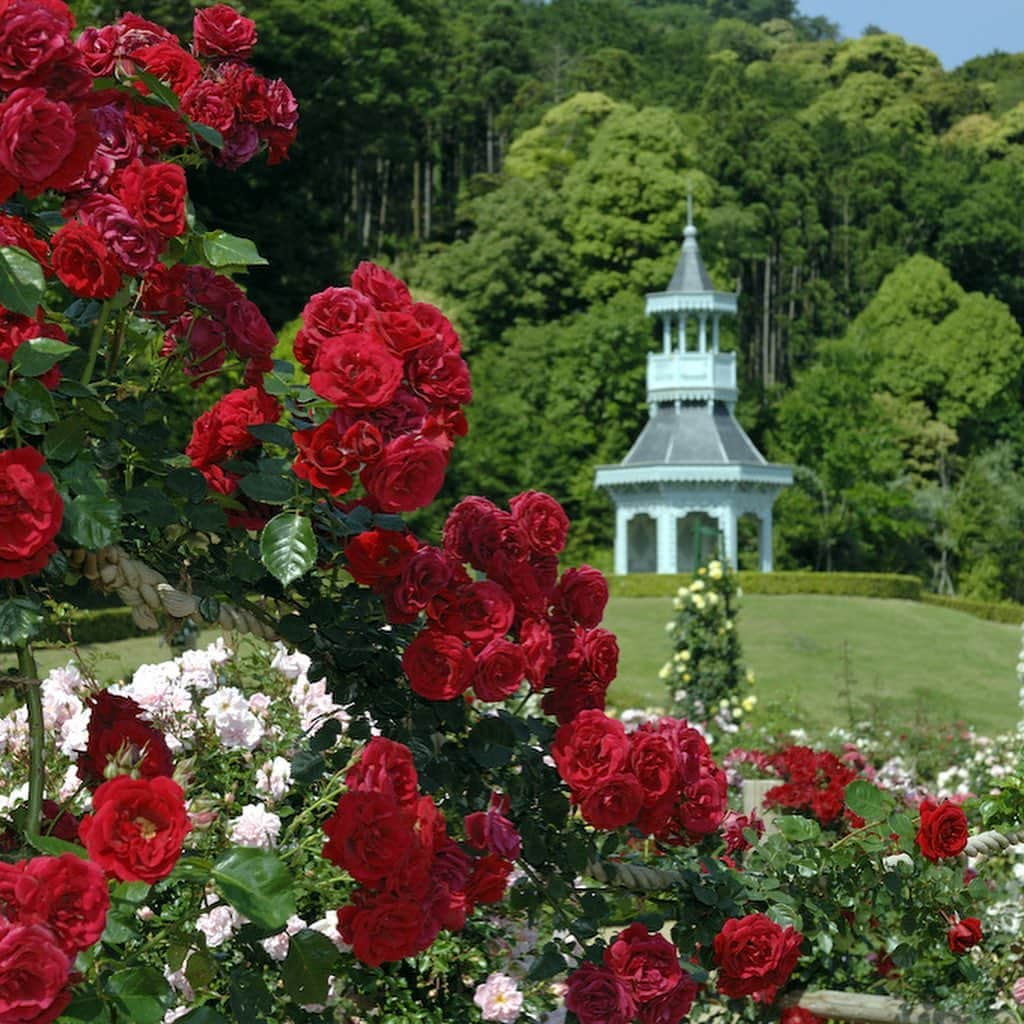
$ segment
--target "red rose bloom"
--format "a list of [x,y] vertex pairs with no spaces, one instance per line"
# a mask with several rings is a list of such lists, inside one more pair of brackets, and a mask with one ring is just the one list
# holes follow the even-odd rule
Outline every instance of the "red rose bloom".
[[13,0],[9,4],[5,2],[0,28],[0,90],[11,91],[22,85],[40,85],[59,62],[65,59],[74,19],[64,5],[41,3],[36,0]]
[[76,296],[103,299],[111,298],[121,287],[121,274],[112,254],[95,229],[77,221],[69,221],[55,235],[53,241],[53,266],[57,276]]
[[629,740],[621,722],[608,716],[602,710],[583,710],[572,722],[559,727],[550,750],[562,778],[572,790],[574,799],[579,800],[599,783],[623,770],[629,754]]
[[360,478],[372,502],[381,511],[395,513],[410,512],[431,504],[443,484],[448,458],[444,451],[425,439],[405,435],[388,443],[375,463],[363,470]]
[[36,924],[12,924],[0,919],[0,1020],[14,1024],[48,1024],[58,1018],[71,999],[69,983],[72,961],[60,947],[50,929]]
[[395,531],[375,529],[358,534],[349,541],[344,549],[349,571],[356,582],[375,588],[379,587],[397,579],[401,574],[407,561],[417,549],[419,543],[414,535]]
[[350,791],[378,792],[393,796],[402,807],[411,810],[415,809],[418,799],[418,778],[410,750],[401,744],[383,737],[373,737],[364,749],[358,761],[346,774],[346,784]]
[[489,642],[477,656],[476,665],[472,679],[472,686],[475,694],[481,700],[489,702],[502,701],[513,695],[519,688],[525,674],[525,658],[519,646],[501,637],[497,637]]
[[952,923],[947,932],[947,941],[950,951],[957,955],[962,955],[969,949],[981,942],[983,936],[980,919],[973,917],[968,917]]
[[196,12],[193,21],[193,44],[197,54],[209,57],[229,57],[245,61],[250,56],[258,38],[255,23],[250,19],[243,16],[227,4],[216,4]]
[[115,696],[104,690],[89,698],[90,717],[86,750],[79,756],[77,764],[78,775],[87,785],[95,785],[103,782],[111,765],[117,774],[137,773],[145,778],[173,775],[174,768],[172,756],[162,732],[141,719],[142,708],[130,698]]
[[780,1024],[823,1024],[823,1019],[801,1007],[789,1007],[784,1009],[780,1018]]
[[428,612],[444,631],[455,634],[465,640],[477,651],[494,639],[505,635],[510,629],[514,620],[515,610],[511,599],[503,588],[490,580],[479,580],[467,583],[454,590],[440,593],[430,606]]
[[[165,83],[180,97],[201,76],[202,68],[198,61],[177,43],[165,40],[146,47],[141,47],[133,52],[132,59],[141,69]],[[149,90],[141,83],[136,83],[136,89],[145,94]]]
[[529,491],[518,495],[510,500],[509,505],[513,515],[525,530],[531,549],[539,554],[558,554],[564,546],[568,534],[569,520],[561,506],[556,500],[543,492]]
[[636,1005],[628,985],[608,968],[585,962],[569,975],[565,1003],[567,1008],[575,1014],[581,1024],[629,1024],[636,1016]]
[[50,476],[41,470],[44,464],[43,456],[33,448],[26,447],[0,452],[0,579],[15,579],[40,571],[56,550],[55,538],[62,523],[63,503]]
[[417,550],[403,563],[400,576],[388,599],[389,619],[410,622],[427,607],[428,603],[452,581],[455,567],[442,551],[430,545],[424,545]]
[[689,974],[685,973],[674,988],[666,994],[656,998],[640,1007],[638,1019],[639,1024],[679,1024],[691,1010],[699,990],[699,986]]
[[516,860],[521,854],[521,838],[515,826],[504,814],[508,809],[508,798],[495,793],[492,797],[487,811],[475,812],[464,817],[464,824],[469,844],[478,850],[485,850],[507,860]]
[[78,830],[91,859],[112,876],[122,881],[141,881],[153,883],[169,875],[180,857],[183,841],[191,828],[181,787],[170,778],[136,779],[121,775],[103,783],[93,795],[93,814],[84,816]]
[[490,853],[476,861],[465,891],[469,906],[495,904],[504,898],[508,885],[508,880],[515,867],[512,863],[497,855]]
[[641,922],[634,922],[619,934],[605,950],[603,958],[606,966],[628,985],[637,1003],[644,1004],[671,992],[682,978],[683,972],[675,946],[658,933],[651,934]]
[[371,967],[377,967],[386,962],[398,961],[422,951],[428,947],[436,935],[424,934],[424,908],[421,900],[397,894],[375,894],[358,890],[353,896],[353,903],[342,908],[337,915],[339,931],[344,941],[350,944],[357,959]]
[[250,426],[277,421],[281,413],[280,402],[253,387],[230,392],[217,402],[212,409],[202,414],[195,423],[192,438],[186,449],[194,467],[201,468],[212,465],[258,445],[258,441],[249,431]]
[[429,700],[439,701],[450,700],[462,694],[468,687],[473,673],[475,661],[472,653],[459,638],[435,629],[424,629],[409,645],[403,655],[402,664],[413,691]]
[[332,418],[312,430],[296,431],[291,434],[299,452],[292,468],[296,476],[335,496],[345,494],[352,487],[352,472],[358,468],[359,462],[345,448],[336,423]]
[[120,199],[111,194],[92,194],[78,209],[78,215],[82,222],[95,230],[114,257],[121,269],[133,275],[145,274],[156,262],[165,240],[158,233],[142,225]]
[[595,828],[609,831],[625,826],[635,819],[643,804],[643,791],[635,776],[628,772],[619,772],[601,779],[584,793],[580,802],[580,810],[584,819]]
[[107,882],[102,870],[95,864],[68,853],[55,857],[39,857],[13,864],[0,863],[0,914],[9,921],[25,924],[41,924],[51,929],[58,944],[67,955],[72,958],[95,943],[103,932],[110,901]]
[[420,878],[425,877],[430,862],[420,856],[423,852],[412,826],[412,820],[393,796],[371,791],[356,791],[342,795],[332,816],[323,823],[323,830],[327,838],[323,850],[323,856],[350,874],[358,883],[374,889],[385,888],[393,889],[400,872],[409,867],[411,859],[419,862],[411,866]]
[[225,310],[225,323],[231,348],[242,358],[255,359],[268,359],[277,343],[276,336],[257,305],[247,298],[243,297],[228,304]]
[[358,265],[351,278],[352,287],[367,297],[378,310],[405,310],[413,304],[407,285],[384,268],[366,260]]
[[932,800],[923,800],[920,806],[920,826],[915,839],[923,856],[934,862],[960,854],[966,847],[968,839],[968,829],[966,817],[962,808],[948,799],[937,805]]
[[601,628],[586,630],[582,638],[582,649],[588,667],[593,676],[602,683],[609,684],[614,680],[617,673],[619,650],[616,636],[609,631]]
[[146,165],[135,162],[117,173],[111,183],[111,190],[144,228],[154,231],[166,239],[182,235],[186,229],[185,203],[187,192],[186,172],[180,165],[160,162]]
[[609,596],[608,585],[603,573],[589,566],[585,565],[565,571],[558,583],[555,599],[561,608],[577,623],[586,628],[596,627],[601,621]]
[[729,997],[753,996],[761,1001],[770,1002],[779,988],[786,983],[799,957],[799,947],[804,937],[790,926],[783,928],[764,914],[752,914],[741,918],[727,920],[714,940],[714,957],[719,970],[717,985],[720,992]]
[[645,806],[652,806],[670,794],[677,783],[677,759],[669,738],[661,734],[639,731],[630,735],[629,769],[636,777],[643,791],[643,802]]
[[393,398],[401,383],[404,366],[375,335],[366,331],[351,331],[327,338],[319,347],[309,385],[317,394],[344,409],[374,409],[387,405]]

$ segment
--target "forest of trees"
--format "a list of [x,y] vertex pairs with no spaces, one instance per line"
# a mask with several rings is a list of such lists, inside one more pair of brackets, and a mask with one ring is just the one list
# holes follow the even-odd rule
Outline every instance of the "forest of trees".
[[[224,227],[256,239],[271,267],[253,272],[249,290],[278,327],[298,314],[308,294],[344,279],[360,258],[384,261],[453,316],[469,353],[476,387],[468,437],[455,455],[449,493],[485,493],[499,500],[528,486],[548,490],[564,502],[576,522],[574,555],[607,560],[612,524],[610,505],[592,486],[594,465],[621,459],[645,418],[644,352],[655,344],[642,295],[665,287],[678,254],[687,190],[694,192],[703,253],[718,286],[739,291],[741,316],[727,342],[739,350],[742,384],[739,418],[768,457],[798,466],[797,482],[777,504],[777,566],[915,572],[939,591],[1024,601],[1024,202],[1024,54],[993,54],[946,73],[930,51],[872,27],[859,39],[838,41],[835,25],[788,0],[248,0],[241,8],[260,26],[259,70],[286,78],[301,102],[300,135],[289,163],[240,178],[211,172],[192,184],[200,212],[215,205]],[[188,32],[192,9],[182,0],[138,0],[130,9]],[[82,21],[118,13],[110,0],[77,0]]]

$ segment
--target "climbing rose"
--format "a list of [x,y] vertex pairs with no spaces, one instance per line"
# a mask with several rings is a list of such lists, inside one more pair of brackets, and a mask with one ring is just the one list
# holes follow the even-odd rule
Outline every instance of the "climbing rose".
[[961,955],[981,941],[983,936],[980,919],[973,917],[966,917],[952,924],[947,933],[947,941],[950,951],[957,955]]
[[54,539],[60,528],[63,516],[63,503],[51,477],[42,470],[44,458],[35,448],[25,447],[0,452],[0,578],[18,578],[41,570],[56,550]]
[[962,808],[954,802],[947,800],[937,804],[930,800],[923,800],[920,806],[920,824],[916,840],[923,856],[934,862],[960,854],[966,847],[968,839],[968,830],[966,817]]
[[28,1024],[48,1024],[59,1016],[70,1001],[69,974],[72,961],[58,944],[53,932],[48,928],[37,924],[23,925],[0,920],[0,1020]]
[[636,1006],[628,985],[609,969],[585,962],[568,977],[568,989],[565,999],[566,1007],[577,1016],[580,1024],[627,1024],[635,1018]]
[[720,992],[729,997],[752,996],[761,1001],[771,1002],[778,988],[785,984],[796,964],[803,936],[790,926],[783,928],[764,914],[752,914],[741,918],[728,919],[714,940],[714,956],[719,969],[717,985]]

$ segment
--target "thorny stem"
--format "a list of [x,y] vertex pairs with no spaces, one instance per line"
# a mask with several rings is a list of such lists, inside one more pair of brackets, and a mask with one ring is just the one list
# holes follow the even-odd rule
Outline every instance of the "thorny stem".
[[25,688],[29,735],[29,750],[30,756],[28,801],[27,805],[26,832],[30,838],[39,836],[45,776],[44,749],[45,739],[40,685],[37,666],[30,647],[27,643],[17,648],[20,675],[27,679]]

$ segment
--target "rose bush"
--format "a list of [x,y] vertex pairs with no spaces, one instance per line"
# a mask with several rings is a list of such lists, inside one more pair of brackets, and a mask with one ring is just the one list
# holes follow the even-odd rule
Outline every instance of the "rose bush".
[[[887,982],[864,949],[910,992],[932,991],[969,975],[974,896],[953,858],[965,827],[943,804],[917,810],[861,779],[833,774],[823,787],[798,756],[789,780],[827,793],[828,833],[793,800],[770,835],[728,808],[728,779],[696,721],[662,715],[629,730],[604,710],[619,658],[616,637],[601,626],[608,586],[594,569],[559,564],[571,524],[554,497],[530,490],[501,503],[469,496],[453,507],[437,544],[415,536],[401,517],[434,501],[465,422],[471,383],[455,327],[385,268],[367,261],[307,301],[291,360],[275,359],[276,337],[237,279],[262,260],[252,242],[197,223],[188,206],[188,169],[206,160],[235,171],[263,152],[271,165],[287,157],[299,114],[286,84],[260,76],[257,25],[224,3],[196,11],[190,47],[138,14],[80,31],[62,0],[8,0],[0,15],[0,391],[0,645],[18,653],[5,684],[21,700],[0,718],[4,865],[0,870],[0,1021],[182,1021],[477,1020],[479,1015],[669,1024],[711,1005],[763,1020],[779,1019],[779,993],[826,979],[874,988]],[[232,639],[111,681],[86,661],[40,678],[32,650],[46,634],[65,630],[84,581],[127,602],[141,627],[219,624]],[[643,915],[623,891],[635,869],[653,866]],[[910,899],[913,921],[886,912]]]

